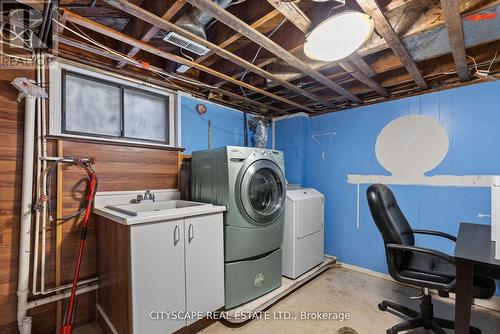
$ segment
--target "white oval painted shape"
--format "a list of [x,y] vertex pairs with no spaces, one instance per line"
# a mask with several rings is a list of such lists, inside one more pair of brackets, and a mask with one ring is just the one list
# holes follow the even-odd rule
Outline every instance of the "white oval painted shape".
[[447,153],[449,145],[449,140],[447,132],[440,122],[430,116],[424,115],[408,115],[396,119],[387,124],[381,131],[377,139],[375,147],[375,151],[377,159],[382,166],[394,175],[403,176],[419,176],[433,169],[440,164],[445,157]]

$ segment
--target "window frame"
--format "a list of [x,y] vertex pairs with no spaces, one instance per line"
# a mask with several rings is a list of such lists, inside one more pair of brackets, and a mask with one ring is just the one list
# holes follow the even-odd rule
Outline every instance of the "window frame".
[[[138,145],[168,147],[177,148],[178,114],[177,115],[178,99],[177,92],[121,75],[93,68],[94,67],[66,62],[57,61],[51,63],[49,68],[50,82],[51,82],[49,90],[50,95],[49,104],[49,135],[59,137],[64,137],[95,140],[109,142],[129,143]],[[65,99],[65,83],[67,74],[80,78],[118,87],[120,91],[120,136],[97,134],[67,130],[66,124]],[[165,141],[130,137],[125,137],[125,116],[124,95],[126,89],[153,96],[162,98],[165,102]]]
[[125,107],[124,103],[125,97],[125,90],[135,91],[143,94],[148,95],[155,96],[163,99],[166,113],[165,114],[165,137],[167,141],[167,145],[170,140],[170,136],[169,131],[170,121],[168,116],[169,112],[169,105],[170,103],[169,98],[162,95],[150,92],[146,92],[143,90],[132,87],[128,87],[122,86],[121,89],[121,93],[122,97],[121,102],[121,124],[122,138],[143,141],[159,143],[165,143],[165,141],[160,141],[149,139],[131,137],[125,136]]

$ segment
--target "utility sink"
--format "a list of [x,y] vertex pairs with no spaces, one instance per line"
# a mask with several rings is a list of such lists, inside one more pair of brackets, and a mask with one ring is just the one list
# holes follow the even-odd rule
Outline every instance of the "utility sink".
[[178,210],[187,211],[197,208],[206,207],[210,207],[213,205],[206,203],[194,202],[182,200],[171,200],[167,201],[150,202],[130,204],[116,205],[112,205],[106,206],[106,208],[127,214],[133,216],[149,216],[153,215],[177,212]]

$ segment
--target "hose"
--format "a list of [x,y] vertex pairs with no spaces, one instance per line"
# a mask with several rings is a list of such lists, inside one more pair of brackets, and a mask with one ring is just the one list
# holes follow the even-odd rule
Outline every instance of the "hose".
[[[86,182],[90,182],[90,176],[96,174],[92,166],[95,162],[95,157],[86,158],[70,157],[65,157],[57,160],[51,165],[47,171],[47,179],[45,193],[47,206],[47,210],[49,217],[49,221],[54,221],[63,223],[78,216],[85,211],[86,207],[92,203],[85,202],[81,209],[74,213],[69,216],[58,218],[53,218],[52,212],[51,193],[51,180],[57,170],[57,166],[61,163],[64,163],[78,166],[83,168],[86,172],[89,177]],[[97,176],[95,176],[95,185],[92,196],[92,201],[94,197],[97,190],[98,183]],[[87,190],[89,187],[89,183],[87,183]]]

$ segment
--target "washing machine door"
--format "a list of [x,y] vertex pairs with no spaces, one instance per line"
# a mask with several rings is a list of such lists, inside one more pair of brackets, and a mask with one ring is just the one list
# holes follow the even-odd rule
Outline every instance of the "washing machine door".
[[246,168],[241,178],[240,189],[240,206],[242,210],[251,220],[251,222],[261,225],[265,225],[273,223],[283,212],[286,193],[285,179],[282,171],[272,160],[262,159],[254,162]]

